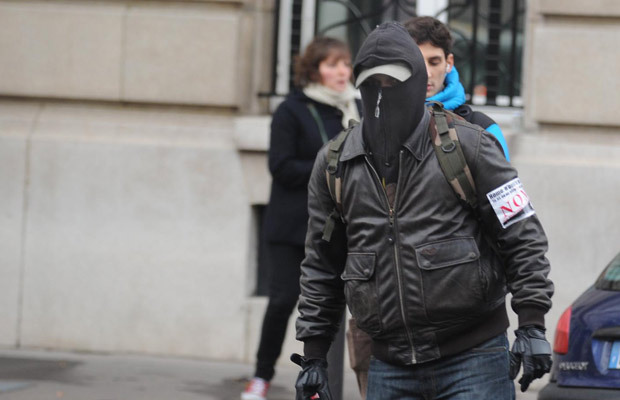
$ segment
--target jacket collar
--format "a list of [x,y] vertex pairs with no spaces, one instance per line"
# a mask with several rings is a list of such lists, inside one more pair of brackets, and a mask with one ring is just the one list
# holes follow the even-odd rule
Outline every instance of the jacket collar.
[[430,137],[428,132],[431,116],[430,110],[426,109],[420,122],[412,134],[408,138],[403,145],[407,149],[419,160],[423,158],[430,146]]
[[340,161],[346,161],[365,154],[364,143],[362,133],[362,121],[352,129],[344,143],[341,152]]
[[[430,139],[428,131],[431,115],[428,109],[424,114],[422,119],[412,134],[408,138],[402,146],[408,150],[419,160],[421,160],[430,147]],[[362,131],[362,122],[353,128],[343,146],[341,153],[340,160],[345,161],[352,159],[358,156],[366,154]]]

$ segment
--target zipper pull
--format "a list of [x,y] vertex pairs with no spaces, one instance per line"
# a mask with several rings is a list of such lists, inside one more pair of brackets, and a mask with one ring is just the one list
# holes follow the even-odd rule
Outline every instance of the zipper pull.
[[374,114],[375,118],[379,118],[380,112],[380,107],[379,109],[380,102],[382,98],[382,90],[383,89],[379,88],[378,97]]

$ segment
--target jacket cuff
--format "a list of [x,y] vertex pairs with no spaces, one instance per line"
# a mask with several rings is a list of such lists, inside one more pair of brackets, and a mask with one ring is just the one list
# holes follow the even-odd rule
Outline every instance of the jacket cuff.
[[544,318],[546,311],[538,307],[526,306],[518,309],[518,315],[519,327],[523,327],[527,325],[534,325],[539,327],[545,330],[545,322]]
[[329,349],[332,342],[328,339],[323,337],[313,337],[311,338],[307,338],[304,342],[304,354],[306,358],[311,359],[321,359],[325,360]]

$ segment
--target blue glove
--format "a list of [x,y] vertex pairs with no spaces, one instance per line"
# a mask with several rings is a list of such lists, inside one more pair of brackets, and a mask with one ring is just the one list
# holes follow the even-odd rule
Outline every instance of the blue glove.
[[458,72],[455,66],[453,66],[450,72],[446,76],[444,82],[445,82],[445,86],[443,90],[435,95],[426,99],[426,101],[438,101],[443,103],[445,109],[449,110],[453,110],[465,103],[466,100],[464,88],[460,82]]

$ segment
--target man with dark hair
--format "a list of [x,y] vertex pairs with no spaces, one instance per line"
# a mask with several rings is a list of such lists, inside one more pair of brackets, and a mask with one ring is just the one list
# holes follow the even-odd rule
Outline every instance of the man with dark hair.
[[[373,338],[367,397],[374,400],[391,399],[509,400],[515,397],[513,380],[522,363],[521,391],[526,390],[531,381],[549,371],[551,365],[550,346],[545,337],[544,316],[550,307],[553,284],[548,278],[547,239],[517,172],[505,158],[497,141],[479,127],[450,116],[438,106],[431,112],[424,103],[428,79],[424,59],[418,47],[401,24],[390,22],[378,26],[365,40],[354,62],[354,74],[362,95],[363,121],[319,151],[308,186],[308,229],[305,245],[305,257],[301,266],[299,316],[297,320],[297,339],[304,342],[304,357],[295,354],[290,358],[302,367],[296,383],[297,400],[332,399],[327,385],[326,356],[347,304],[360,329]],[[443,143],[449,137],[454,138],[444,150],[448,153],[458,146],[469,167],[466,177],[479,195],[476,205],[464,206],[441,169],[437,142]],[[512,293],[511,306],[520,319],[514,346],[509,353],[506,331],[509,325],[505,303],[506,292]]]
[[504,136],[498,125],[488,116],[482,112],[474,111],[465,102],[465,91],[459,80],[458,72],[454,64],[454,56],[451,51],[453,42],[451,34],[447,26],[440,21],[430,16],[424,16],[410,18],[403,24],[418,45],[425,60],[428,76],[428,80],[426,93],[427,101],[441,101],[445,108],[454,112],[469,122],[480,126],[496,137],[502,147],[506,158],[510,160],[508,147]]

